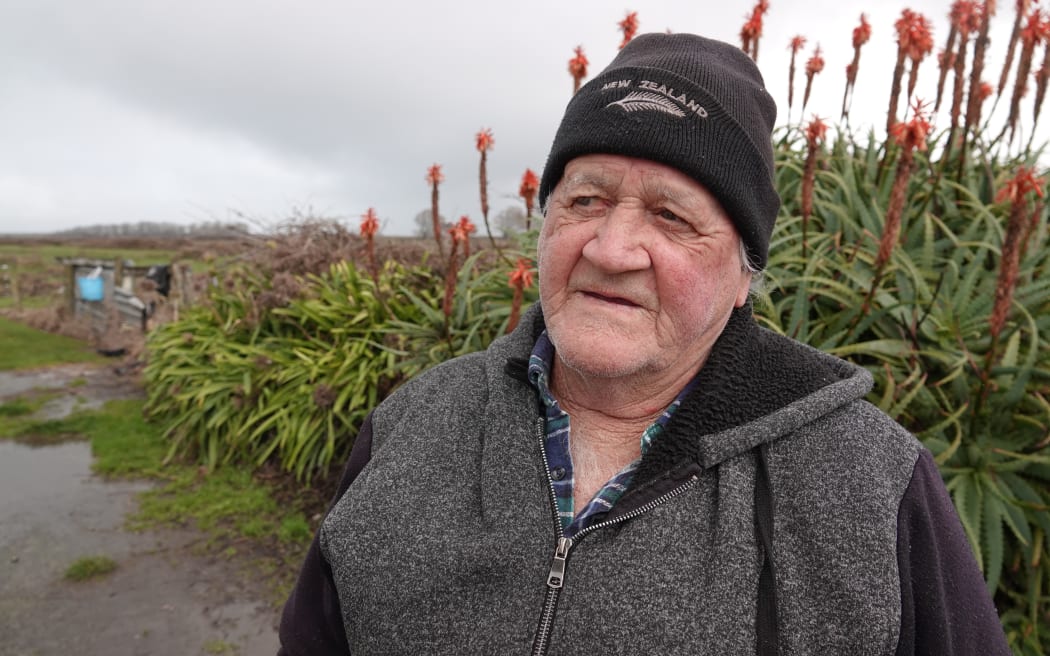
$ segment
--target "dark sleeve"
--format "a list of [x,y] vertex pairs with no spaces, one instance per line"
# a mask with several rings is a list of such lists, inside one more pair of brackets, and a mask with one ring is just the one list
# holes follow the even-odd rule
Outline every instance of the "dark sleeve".
[[901,591],[901,631],[897,655],[1009,656],[1010,652],[999,618],[950,497],[931,454],[923,449],[915,466],[912,478],[902,500],[898,515],[897,544]]
[[[280,648],[277,656],[349,656],[349,650],[337,593],[330,566],[321,551],[318,531],[308,551],[296,585],[284,607],[279,630]],[[371,414],[364,422],[354,444],[332,505],[341,498],[356,477],[370,459],[372,439]]]

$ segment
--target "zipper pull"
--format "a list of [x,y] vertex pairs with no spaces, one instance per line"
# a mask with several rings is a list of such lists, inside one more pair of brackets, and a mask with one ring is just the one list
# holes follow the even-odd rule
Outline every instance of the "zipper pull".
[[572,544],[572,538],[560,537],[558,542],[548,577],[547,582],[548,586],[553,589],[560,589],[563,585],[567,556]]

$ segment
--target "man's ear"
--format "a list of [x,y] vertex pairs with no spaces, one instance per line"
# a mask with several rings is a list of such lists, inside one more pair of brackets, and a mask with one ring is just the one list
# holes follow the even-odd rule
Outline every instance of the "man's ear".
[[736,298],[734,307],[742,307],[747,301],[750,291],[750,286],[754,275],[749,271],[743,272],[741,280],[741,285]]

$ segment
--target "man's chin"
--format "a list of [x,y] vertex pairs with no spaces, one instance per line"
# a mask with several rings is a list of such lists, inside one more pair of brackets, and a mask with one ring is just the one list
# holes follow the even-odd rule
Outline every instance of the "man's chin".
[[644,363],[639,362],[638,354],[626,345],[616,346],[607,340],[603,344],[579,345],[571,345],[563,350],[557,350],[558,361],[579,377],[610,380],[630,377],[645,369]]

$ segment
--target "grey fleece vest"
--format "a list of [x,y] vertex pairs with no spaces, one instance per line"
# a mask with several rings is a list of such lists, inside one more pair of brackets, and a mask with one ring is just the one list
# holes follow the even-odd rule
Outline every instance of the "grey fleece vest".
[[[761,559],[754,526],[755,445],[766,442],[775,509],[774,540],[781,654],[894,654],[899,631],[900,599],[896,547],[896,515],[921,446],[911,435],[862,399],[872,383],[865,371],[764,331],[765,347],[802,353],[801,363],[832,371],[826,385],[800,399],[740,425],[696,436],[683,447],[688,459],[652,478],[649,484],[668,491],[636,515],[590,533],[571,546],[550,624],[548,654],[755,654],[756,598]],[[321,529],[322,549],[335,581],[352,654],[530,654],[541,622],[556,545],[555,521],[540,447],[542,428],[533,389],[504,372],[507,358],[528,358],[541,317],[533,310],[514,334],[496,341],[487,351],[445,363],[403,386],[374,412],[372,459],[327,517]],[[760,389],[763,371],[741,371],[740,390]],[[703,394],[685,403],[704,404]]]

